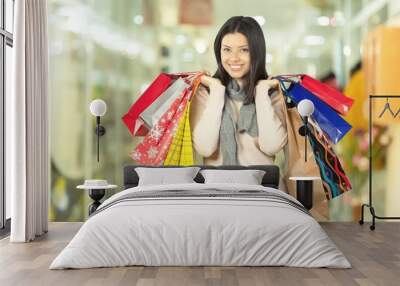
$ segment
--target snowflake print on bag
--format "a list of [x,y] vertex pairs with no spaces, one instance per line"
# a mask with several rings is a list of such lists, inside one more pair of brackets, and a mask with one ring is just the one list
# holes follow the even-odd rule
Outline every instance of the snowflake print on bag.
[[[153,128],[150,131],[150,138],[156,141],[156,142],[160,142],[159,141],[162,135],[162,128],[157,124],[159,123],[155,124]],[[165,120],[164,121],[165,123]]]
[[136,161],[139,161],[141,157],[141,153],[137,152],[138,151],[133,151],[131,154],[132,159]]
[[152,159],[156,157],[158,152],[158,150],[156,148],[152,147],[151,146],[147,153],[148,157],[148,158]]

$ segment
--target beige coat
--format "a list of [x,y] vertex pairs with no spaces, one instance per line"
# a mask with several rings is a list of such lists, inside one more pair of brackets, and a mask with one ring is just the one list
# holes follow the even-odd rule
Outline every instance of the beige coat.
[[[319,176],[319,170],[314,160],[311,148],[308,143],[308,162],[304,163],[304,138],[299,135],[297,131],[301,124],[301,119],[295,109],[287,109],[281,92],[272,97],[268,97],[268,90],[261,90],[257,87],[255,99],[259,136],[253,137],[246,133],[236,133],[236,138],[238,149],[238,160],[240,165],[266,165],[275,163],[275,155],[283,149],[285,156],[285,166],[282,171],[283,184],[282,189],[295,197],[295,183],[289,180],[289,176]],[[209,93],[204,87],[200,87],[193,99],[191,106],[190,119],[192,130],[192,138],[194,149],[203,157],[205,165],[221,165],[223,161],[222,155],[220,151],[219,136],[222,114],[224,104],[232,104],[236,121],[242,103],[234,100],[225,101],[225,87],[212,87]],[[314,206],[311,211],[316,219],[325,220],[329,217],[328,208],[321,182],[314,182]]]

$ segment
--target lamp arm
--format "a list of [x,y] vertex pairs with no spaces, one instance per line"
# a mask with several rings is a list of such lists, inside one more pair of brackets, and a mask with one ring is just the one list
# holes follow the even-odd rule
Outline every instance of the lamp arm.
[[305,162],[307,162],[307,143],[308,127],[308,116],[305,116],[305,121],[304,119],[305,123],[305,137],[304,135],[305,141],[304,143],[305,147]]
[[96,118],[97,128],[96,126],[97,142],[97,162],[99,162],[99,151],[100,145],[99,147],[100,143],[99,145],[100,139],[99,141],[100,134],[99,130],[100,124],[100,116],[97,116]]

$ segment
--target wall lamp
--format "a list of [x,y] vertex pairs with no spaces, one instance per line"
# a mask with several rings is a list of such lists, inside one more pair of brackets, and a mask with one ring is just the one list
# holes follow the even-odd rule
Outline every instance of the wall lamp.
[[100,140],[99,140],[101,135],[102,136],[106,133],[106,129],[101,125],[100,124],[100,117],[104,116],[107,110],[107,106],[105,102],[103,100],[99,99],[94,99],[90,104],[90,111],[92,115],[96,116],[96,126],[95,133],[97,136],[97,162],[99,162],[99,148],[100,148],[99,144]]
[[308,125],[308,120],[309,116],[311,116],[314,111],[314,105],[312,101],[307,99],[303,99],[298,103],[297,108],[299,113],[303,119],[304,123],[304,125],[299,129],[299,133],[303,136],[305,137],[305,162],[307,162],[307,145]]

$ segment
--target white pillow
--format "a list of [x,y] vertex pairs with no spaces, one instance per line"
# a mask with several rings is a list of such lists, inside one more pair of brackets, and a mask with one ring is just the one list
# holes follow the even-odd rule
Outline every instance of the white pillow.
[[257,185],[261,185],[262,180],[266,172],[261,170],[223,170],[208,169],[200,171],[200,172],[204,178],[206,184],[213,183],[231,183],[242,184]]
[[138,175],[139,179],[138,186],[154,185],[177,184],[191,183],[195,183],[194,179],[201,168],[196,167],[158,168],[154,168],[138,167],[134,169]]

